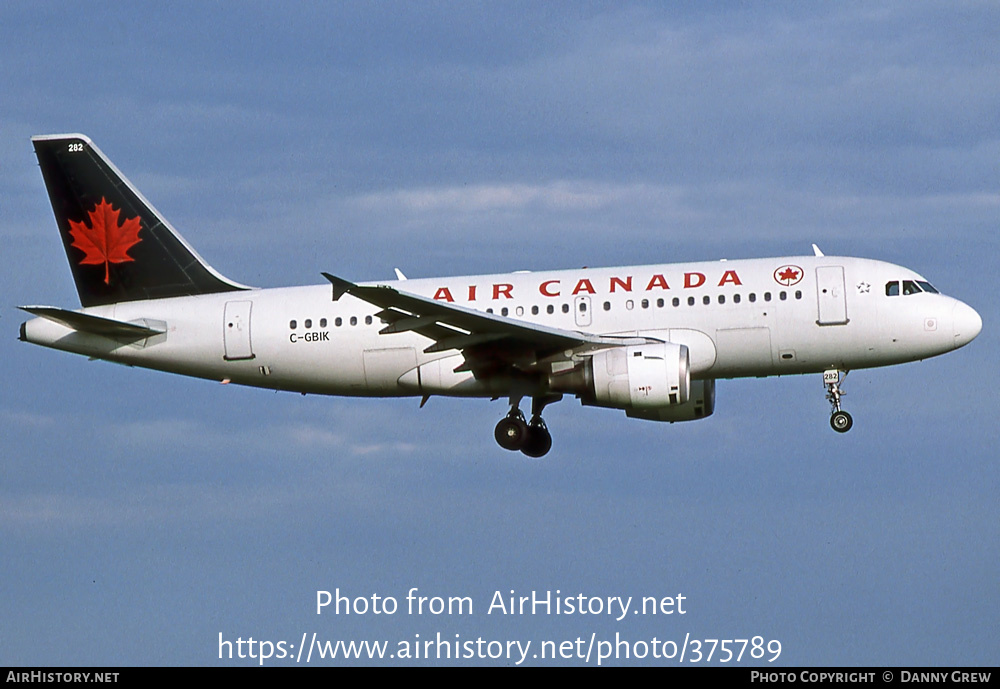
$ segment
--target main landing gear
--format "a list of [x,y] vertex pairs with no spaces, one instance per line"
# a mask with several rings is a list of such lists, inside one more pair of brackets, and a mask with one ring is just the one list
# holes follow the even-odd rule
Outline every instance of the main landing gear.
[[845,433],[853,427],[853,420],[850,414],[841,409],[841,397],[846,393],[839,387],[849,372],[843,372],[843,377],[840,370],[832,369],[823,372],[823,382],[827,389],[826,397],[833,407],[830,420],[831,428],[840,433]]
[[542,411],[546,405],[561,399],[562,395],[532,398],[532,415],[530,421],[526,422],[523,414],[519,408],[520,397],[511,397],[511,408],[506,417],[500,420],[495,429],[495,439],[502,448],[512,451],[519,450],[528,457],[543,457],[551,449],[552,441],[551,436],[541,416]]

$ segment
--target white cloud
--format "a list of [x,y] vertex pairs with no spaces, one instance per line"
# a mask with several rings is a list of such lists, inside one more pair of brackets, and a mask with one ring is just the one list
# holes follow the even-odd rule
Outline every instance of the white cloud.
[[413,213],[438,212],[470,213],[501,210],[518,210],[534,207],[555,211],[585,211],[619,205],[624,202],[656,194],[673,193],[667,188],[654,188],[642,184],[620,185],[591,181],[560,180],[547,183],[486,184],[415,188],[365,194],[354,199],[354,203],[366,209],[382,209],[390,205]]

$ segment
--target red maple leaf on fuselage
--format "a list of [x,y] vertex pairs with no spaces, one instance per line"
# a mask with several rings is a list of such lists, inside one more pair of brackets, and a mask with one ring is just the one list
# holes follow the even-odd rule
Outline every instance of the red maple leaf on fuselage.
[[141,226],[139,216],[124,220],[120,226],[117,222],[121,211],[116,209],[102,197],[101,201],[89,213],[90,227],[83,221],[69,221],[71,235],[73,239],[72,246],[84,251],[85,257],[80,261],[81,265],[105,265],[105,283],[110,284],[109,267],[111,263],[119,263],[130,262],[135,260],[127,254],[127,250],[142,240],[138,236]]
[[799,273],[795,270],[791,268],[787,268],[778,275],[779,279],[786,282],[790,282],[796,279]]

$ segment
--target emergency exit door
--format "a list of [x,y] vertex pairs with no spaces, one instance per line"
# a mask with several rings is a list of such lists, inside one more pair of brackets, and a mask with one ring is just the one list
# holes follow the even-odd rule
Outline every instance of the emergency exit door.
[[575,322],[578,327],[588,327],[592,324],[591,303],[591,298],[588,296],[576,296],[574,299],[574,304]]

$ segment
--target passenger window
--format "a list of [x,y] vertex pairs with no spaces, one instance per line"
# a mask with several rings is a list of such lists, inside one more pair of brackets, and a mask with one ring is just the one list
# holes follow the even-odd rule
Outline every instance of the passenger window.
[[649,307],[649,303],[648,299],[643,299],[641,302],[641,306],[643,309],[647,309]]
[[751,303],[755,303],[756,301],[756,294],[754,293],[750,293],[748,297]]
[[322,328],[326,328],[327,326],[327,320],[326,318],[322,318],[320,321],[320,327]]
[[311,319],[306,319],[304,322],[304,326],[306,329],[310,329],[312,327],[312,323]]
[[770,302],[771,300],[771,293],[769,292],[765,292],[764,295],[764,301],[766,302]]
[[894,281],[886,283],[886,296],[899,296],[899,285],[898,281]]
[[611,306],[610,302],[606,301],[603,303],[603,307],[605,311],[609,311],[611,307]]
[[562,312],[565,313],[569,313],[570,309],[569,304],[564,303],[562,306]]
[[703,304],[705,305],[709,305],[711,301],[710,296],[706,295],[703,298]]
[[627,310],[631,310],[634,308],[634,304],[633,300],[627,300],[626,302],[626,306]]
[[516,306],[515,312],[517,316],[523,316],[524,312],[524,308],[522,306],[518,306],[517,308]]
[[720,294],[718,297],[718,303],[721,304],[725,304],[725,296]]
[[533,305],[535,306],[532,306],[531,311],[532,315],[538,315],[539,311],[539,307],[537,305]]
[[798,289],[795,293],[795,297],[797,300],[801,300],[802,296],[802,292],[799,290]]
[[693,306],[695,303],[695,299],[693,296],[688,298],[688,304],[689,306]]
[[356,326],[357,324],[357,317],[353,316],[350,319],[350,325],[352,326]]
[[658,300],[657,298],[657,306],[658,308],[662,308],[665,306],[665,302],[663,298],[659,298]]
[[501,315],[505,317],[508,316],[509,310],[507,307],[503,307],[501,310]]
[[289,324],[289,328],[293,330],[297,328],[297,321],[295,320],[291,320]]
[[334,323],[336,327],[340,327],[341,326],[343,322],[341,317],[336,317]]
[[680,299],[676,297],[672,299],[672,305],[677,308],[680,304]]
[[733,302],[737,304],[741,302],[741,295],[737,293],[738,294],[734,294],[733,298]]
[[548,305],[546,310],[548,314],[553,314],[554,312],[554,306],[550,304],[551,305]]
[[372,315],[371,317],[370,315],[365,317],[365,324],[368,325],[372,325],[373,321]]
[[787,295],[785,291],[781,291],[779,294],[779,297],[781,301],[785,301],[787,299]]

